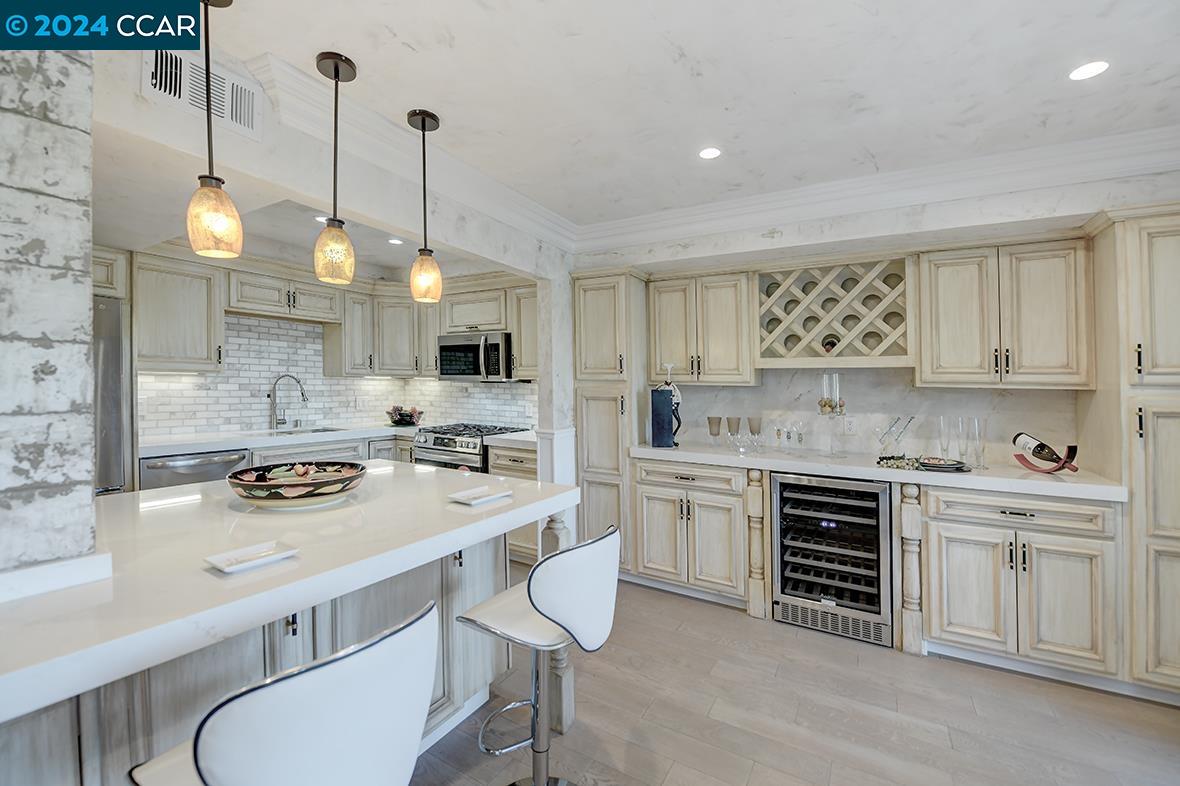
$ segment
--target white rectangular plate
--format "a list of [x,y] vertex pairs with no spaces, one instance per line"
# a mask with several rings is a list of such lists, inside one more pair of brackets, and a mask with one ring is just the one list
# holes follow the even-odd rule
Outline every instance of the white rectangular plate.
[[512,489],[491,490],[486,485],[447,495],[449,499],[459,503],[473,506],[512,496]]
[[292,556],[299,552],[297,548],[279,541],[269,541],[210,556],[205,558],[206,562],[224,573],[234,573],[272,563]]

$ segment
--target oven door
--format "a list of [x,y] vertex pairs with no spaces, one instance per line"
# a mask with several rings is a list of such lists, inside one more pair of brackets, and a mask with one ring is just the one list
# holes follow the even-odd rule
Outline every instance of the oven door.
[[445,468],[478,472],[483,472],[481,455],[472,454],[451,453],[418,446],[414,446],[412,450],[414,463]]
[[506,381],[511,374],[507,367],[510,353],[508,333],[472,333],[468,334],[440,335],[438,339],[439,378],[444,380],[494,382]]

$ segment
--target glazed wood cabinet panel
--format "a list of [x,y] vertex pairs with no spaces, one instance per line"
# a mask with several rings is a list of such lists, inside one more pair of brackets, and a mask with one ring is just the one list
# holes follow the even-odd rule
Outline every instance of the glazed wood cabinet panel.
[[1113,536],[1120,517],[1118,508],[1114,504],[1061,498],[929,487],[924,494],[924,512],[928,515],[943,520],[952,520],[1008,527],[1020,526],[1060,531],[1070,531],[1084,535]]
[[649,330],[651,346],[650,350],[649,379],[656,384],[666,378],[667,364],[672,364],[671,377],[674,382],[696,382],[695,362],[698,344],[697,319],[697,288],[695,279],[679,279],[648,283]]
[[373,373],[380,375],[402,377],[412,377],[417,373],[419,360],[415,332],[415,316],[412,299],[402,297],[375,297],[373,301],[374,327],[373,332]]
[[920,381],[926,383],[971,383],[989,385],[999,381],[996,353],[1000,345],[1000,323],[997,248],[987,248],[922,254],[919,259]]
[[1146,602],[1141,609],[1145,628],[1145,663],[1135,671],[1140,679],[1174,688],[1180,688],[1180,616],[1177,612],[1177,600],[1180,596],[1180,546],[1148,544],[1146,550],[1146,577],[1147,593]]
[[1091,272],[1085,240],[1000,247],[999,268],[1002,353],[1002,378],[1005,383],[1056,386],[1086,386],[1091,384],[1092,366]]
[[588,540],[603,534],[611,525],[618,525],[621,531],[622,541],[620,552],[620,568],[628,571],[633,569],[633,555],[631,530],[625,515],[627,504],[624,482],[621,478],[589,476],[584,474],[581,479],[582,501],[580,505],[578,518],[582,541]]
[[704,277],[697,280],[697,325],[698,367],[697,382],[713,384],[750,384],[754,381],[753,362],[753,351],[750,320],[744,317],[750,312],[748,275],[743,274]]
[[1144,455],[1142,481],[1135,486],[1141,493],[1146,515],[1144,534],[1148,537],[1160,537],[1180,539],[1180,399],[1170,403],[1145,402],[1142,408],[1142,449]]
[[637,572],[658,578],[684,583],[688,582],[688,553],[685,514],[685,498],[683,494],[665,489],[636,485],[636,528],[638,547]]
[[1129,300],[1132,336],[1139,361],[1132,379],[1133,384],[1158,385],[1180,385],[1180,308],[1176,307],[1180,299],[1180,216],[1168,216],[1127,222],[1126,232]]
[[78,786],[82,784],[78,734],[78,698],[72,698],[20,717],[0,724],[0,783],[16,786]]
[[297,282],[289,282],[292,297],[291,316],[315,321],[338,322],[342,319],[343,290],[328,286]]
[[574,282],[576,357],[575,372],[578,380],[595,381],[616,381],[625,378],[626,362],[626,342],[628,334],[627,311],[625,302],[627,277],[621,275],[601,278],[581,279]]
[[138,371],[178,371],[199,372],[221,370],[224,326],[226,275],[224,270],[194,263],[161,259],[143,255],[136,257],[133,267],[133,292],[134,338]]
[[509,321],[509,331],[512,335],[511,360],[514,378],[522,380],[536,380],[539,375],[538,325],[538,305],[536,286],[508,289]]
[[367,295],[350,292],[344,292],[342,324],[338,325],[327,324],[324,328],[324,344],[323,359],[325,376],[368,376],[374,374],[374,335],[373,298]]
[[507,329],[507,318],[505,290],[493,290],[481,292],[459,293],[442,296],[443,330],[448,333],[459,333],[471,331],[491,331]]
[[1019,635],[1018,651],[1021,656],[1061,666],[1111,674],[1118,672],[1119,660],[1116,613],[1118,602],[1116,547],[1112,541],[1034,533],[1022,531],[1017,533],[1019,569],[1017,586]]
[[745,515],[742,498],[709,493],[693,492],[687,497],[686,516],[689,537],[688,582],[703,589],[721,592],[739,597],[745,597],[746,583]]
[[438,365],[438,337],[440,333],[440,309],[439,304],[416,303],[416,322],[417,352],[419,364],[417,376],[437,378],[439,370]]
[[[535,451],[494,446],[488,448],[488,468],[490,474],[532,480],[537,479],[537,461]],[[517,528],[507,534],[510,555],[516,560],[530,563],[535,562],[539,555],[538,542],[539,525],[535,522]]]
[[229,272],[229,296],[227,308],[239,312],[274,315],[290,315],[290,286],[288,281],[270,276],[253,274],[234,270]]
[[1012,577],[1015,546],[1015,532],[990,527],[963,525],[927,519],[928,566],[926,594],[930,607],[927,617],[927,634],[929,638],[1012,654],[1017,652],[1017,616],[1016,587]]
[[328,460],[332,459],[348,461],[362,461],[369,457],[367,443],[362,441],[309,443],[251,450],[251,460],[254,465],[292,461]]
[[130,252],[122,251],[95,246],[92,250],[91,260],[92,264],[92,287],[94,293],[112,297],[124,298],[128,296],[130,264]]
[[625,390],[617,385],[594,388],[584,386],[578,388],[576,394],[576,427],[579,455],[579,467],[585,472],[610,474],[621,477],[626,470],[626,405]]

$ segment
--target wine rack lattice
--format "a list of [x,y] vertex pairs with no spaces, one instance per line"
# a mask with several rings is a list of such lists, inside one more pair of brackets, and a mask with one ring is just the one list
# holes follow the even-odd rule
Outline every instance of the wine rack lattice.
[[861,365],[908,365],[911,357],[907,336],[906,258],[758,273],[759,367],[820,364],[838,359]]

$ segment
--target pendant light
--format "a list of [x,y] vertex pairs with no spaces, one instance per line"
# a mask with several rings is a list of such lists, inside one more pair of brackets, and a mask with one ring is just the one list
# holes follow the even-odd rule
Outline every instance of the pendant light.
[[413,298],[416,302],[435,303],[440,301],[442,293],[442,278],[440,269],[428,245],[427,232],[427,189],[426,166],[426,133],[438,129],[440,125],[439,117],[431,111],[416,108],[408,113],[407,120],[411,127],[421,132],[422,150],[423,241],[418,256],[412,266],[410,273],[410,285]]
[[232,200],[222,187],[225,181],[214,173],[210,33],[209,6],[224,8],[230,6],[234,0],[203,0],[205,89],[208,174],[198,176],[199,187],[191,197],[186,216],[187,231],[191,248],[198,255],[216,258],[236,258],[240,256],[243,242],[243,231],[240,216]]
[[333,80],[334,86],[333,130],[333,162],[332,211],[317,239],[314,251],[314,268],[316,277],[327,284],[348,285],[353,279],[355,268],[355,252],[351,240],[343,228],[345,223],[337,217],[338,142],[339,88],[340,82],[351,82],[357,77],[356,63],[343,55],[333,52],[321,52],[316,59],[317,68],[322,75]]

